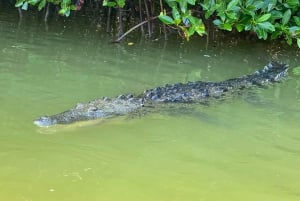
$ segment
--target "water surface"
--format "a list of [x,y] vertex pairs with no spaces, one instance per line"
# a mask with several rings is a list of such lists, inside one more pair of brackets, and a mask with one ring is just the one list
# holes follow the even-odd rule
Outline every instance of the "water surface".
[[[229,97],[222,101],[213,101],[207,105],[183,106],[174,109],[151,112],[144,115],[121,117],[107,120],[41,129],[33,125],[33,119],[46,114],[53,114],[69,109],[79,102],[84,102],[104,96],[112,97],[129,92],[137,94],[149,88],[171,83],[199,80],[210,81],[218,81],[251,73],[261,68],[271,59],[277,59],[288,63],[293,67],[299,66],[299,50],[281,45],[260,42],[242,41],[232,38],[210,40],[207,47],[205,39],[195,39],[188,43],[179,39],[171,38],[166,42],[162,40],[149,41],[130,36],[123,44],[110,44],[111,37],[107,34],[97,30],[91,22],[71,19],[56,22],[52,21],[46,26],[43,21],[30,16],[19,23],[15,10],[6,10],[0,13],[0,99],[1,106],[0,125],[0,200],[11,201],[60,200],[89,201],[184,201],[188,200],[207,201],[249,201],[295,201],[300,199],[300,138],[299,134],[300,106],[300,87],[299,76],[290,71],[290,77],[285,82],[261,89],[255,89],[234,97]],[[133,45],[126,44],[133,41]]]

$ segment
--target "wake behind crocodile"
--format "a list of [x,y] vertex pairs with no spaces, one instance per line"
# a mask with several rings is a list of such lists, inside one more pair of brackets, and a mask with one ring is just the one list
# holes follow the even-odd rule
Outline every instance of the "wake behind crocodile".
[[196,103],[203,102],[222,97],[235,92],[254,87],[263,86],[282,81],[287,75],[288,65],[275,62],[270,62],[262,69],[257,71],[252,74],[219,82],[203,82],[199,81],[184,83],[168,84],[164,86],[146,90],[142,93],[135,95],[130,94],[124,95],[120,95],[114,98],[108,98],[106,97],[94,100],[87,103],[79,103],[74,107],[66,111],[53,115],[40,117],[34,120],[34,124],[40,127],[46,127],[58,124],[69,124],[80,121],[110,118],[133,113],[144,108],[150,108],[157,105],[175,103]]

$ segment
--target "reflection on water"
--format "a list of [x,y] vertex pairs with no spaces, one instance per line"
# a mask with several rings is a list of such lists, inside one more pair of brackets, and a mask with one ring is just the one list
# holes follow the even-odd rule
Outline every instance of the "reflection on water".
[[84,102],[103,96],[115,96],[126,92],[139,93],[146,89],[170,83],[191,81],[193,80],[216,81],[251,73],[265,65],[269,60],[275,57],[294,66],[299,66],[298,50],[264,43],[218,40],[209,41],[209,47],[205,48],[206,40],[195,40],[189,43],[178,40],[148,42],[129,38],[133,46],[109,44],[110,37],[105,34],[93,31],[93,27],[81,23],[75,27],[73,21],[66,22],[64,26],[56,26],[50,23],[47,31],[44,24],[35,19],[28,19],[19,24],[14,12],[7,11],[10,18],[0,12],[0,98],[1,104],[0,127],[0,200],[73,200],[77,201],[90,200],[116,201],[135,200],[218,200],[295,201],[300,199],[300,163],[299,110],[300,106],[299,75],[290,74],[289,80],[264,89],[258,89],[221,101],[212,101],[208,105],[180,106],[174,109],[164,109],[142,115],[125,117],[52,128],[48,130],[41,130],[32,124],[32,120],[38,116],[57,113],[70,108],[78,102]]

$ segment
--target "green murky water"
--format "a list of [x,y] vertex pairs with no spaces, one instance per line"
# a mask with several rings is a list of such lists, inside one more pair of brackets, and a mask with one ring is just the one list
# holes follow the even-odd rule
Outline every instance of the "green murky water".
[[130,46],[125,43],[118,45],[108,43],[110,37],[98,31],[90,23],[74,21],[71,17],[59,25],[51,23],[46,27],[43,22],[30,17],[19,23],[15,11],[4,11],[10,14],[0,13],[0,101],[1,105],[0,128],[0,201],[7,201],[65,201],[184,201],[188,200],[201,201],[293,201],[300,200],[300,86],[299,75],[293,74],[291,69],[289,79],[284,82],[265,89],[258,89],[221,102],[214,102],[206,106],[198,106],[191,108],[180,108],[170,111],[150,113],[136,118],[122,117],[99,122],[83,123],[68,126],[40,129],[33,125],[32,120],[41,115],[58,113],[72,107],[78,102],[83,102],[104,96],[114,96],[128,92],[139,93],[145,89],[170,83],[190,81],[194,80],[217,81],[250,73],[261,68],[272,58],[277,58],[294,66],[299,66],[299,50],[263,43],[241,42],[220,40],[216,42],[211,40],[207,48],[205,40],[195,40],[189,43],[171,39],[166,43],[162,41],[142,41],[127,39],[135,44]]

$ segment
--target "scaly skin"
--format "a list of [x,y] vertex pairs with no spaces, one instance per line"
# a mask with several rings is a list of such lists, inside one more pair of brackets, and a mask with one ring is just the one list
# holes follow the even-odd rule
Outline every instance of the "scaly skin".
[[130,95],[121,95],[113,99],[105,98],[97,99],[88,103],[82,103],[78,104],[73,108],[61,113],[49,116],[44,116],[34,120],[34,124],[41,127],[45,127],[57,124],[69,124],[78,121],[82,121],[103,118],[108,118],[128,114],[141,108],[145,105],[151,105],[159,103],[193,103],[206,101],[210,98],[217,98],[236,91],[257,86],[262,86],[281,81],[283,79],[287,76],[288,65],[275,62],[271,62],[263,68],[263,69],[255,72],[255,73],[241,77],[227,80],[220,82],[203,82],[199,81],[195,82],[189,82],[185,84],[179,83],[151,89],[145,91],[137,96]]

